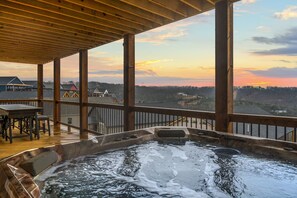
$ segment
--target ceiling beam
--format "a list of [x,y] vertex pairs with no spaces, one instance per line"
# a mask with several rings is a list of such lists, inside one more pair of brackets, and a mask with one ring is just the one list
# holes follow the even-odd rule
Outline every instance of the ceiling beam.
[[37,21],[33,19],[29,19],[16,16],[10,14],[2,13],[0,11],[0,22],[10,24],[16,24],[19,26],[34,28],[38,30],[40,29],[44,29],[46,31],[54,33],[58,32],[58,33],[66,35],[66,36],[88,38],[95,40],[97,40],[100,42],[103,40],[112,40],[117,38],[121,38],[120,36],[116,37],[108,37],[104,35],[96,34],[89,32],[78,30],[71,28],[66,28],[62,26],[50,23],[39,21]]
[[69,48],[69,49],[74,48],[85,48],[90,46],[82,43],[62,40],[56,40],[51,38],[45,37],[38,35],[34,36],[34,38],[32,38],[32,35],[22,32],[8,31],[10,30],[1,29],[2,33],[0,36],[1,37],[7,37],[5,38],[11,37],[12,40],[16,40],[18,39],[22,40],[26,40],[30,42],[34,42],[47,44],[59,46],[66,49]]
[[[154,23],[157,23],[158,25],[162,25],[172,20],[169,20],[163,17],[161,17],[157,15],[150,12],[148,12],[138,8],[122,2],[118,0],[94,0],[97,2],[113,8],[116,9],[116,15],[117,13],[121,16],[130,17],[137,19],[135,16],[140,18],[138,19],[144,19]],[[118,10],[122,11],[120,12],[122,13],[118,13]],[[154,24],[152,27],[156,27]]]
[[[63,18],[67,17],[67,21],[71,22],[75,22],[79,24],[81,24],[85,26],[89,26],[91,24],[97,29],[101,30],[101,32],[106,34],[123,35],[125,31],[117,29],[115,28],[117,27],[113,27],[112,28],[110,24],[109,27],[102,25],[102,22],[98,18],[89,16],[84,14],[79,14],[79,13],[49,4],[35,0],[9,0],[7,1],[13,2],[17,4],[22,5],[21,8],[29,7],[34,8],[48,12],[47,16],[49,17],[58,16],[54,14],[58,14],[60,20],[63,20]],[[7,0],[2,0],[5,1]]]
[[[119,27],[117,28],[124,31],[128,31],[142,30],[146,27],[145,26],[140,24],[125,20],[121,18],[113,16],[113,15],[94,9],[94,7],[87,7],[73,3],[73,1],[61,0],[38,0],[55,6],[57,6],[66,9],[71,10],[77,13],[86,15],[92,17],[91,20],[94,16],[95,17],[101,22],[105,25]],[[83,3],[86,1],[79,1]]]
[[133,27],[131,23],[128,27],[126,22],[121,23],[123,24],[115,23],[115,21],[110,20],[106,20],[105,16],[107,16],[108,15],[100,14],[100,15],[95,11],[91,9],[86,8],[79,6],[76,5],[63,0],[36,0],[43,3],[54,6],[60,9],[64,9],[63,12],[64,15],[69,17],[74,15],[77,19],[82,20],[86,22],[92,23],[94,25],[100,25],[107,28],[111,31],[115,30],[117,31],[112,33],[115,33],[119,31],[128,32],[134,32],[137,30],[143,30],[143,27],[138,26],[134,27]]
[[188,15],[187,10],[186,10],[184,5],[179,1],[165,0],[149,0],[149,1],[158,5],[162,7],[170,10],[178,14],[184,16],[182,17],[186,17]]
[[0,29],[4,30],[9,31],[12,33],[10,34],[18,33],[22,33],[33,36],[43,36],[43,37],[52,39],[56,40],[67,41],[71,42],[84,43],[90,46],[94,45],[98,45],[101,44],[97,41],[92,40],[88,39],[81,39],[74,38],[67,36],[61,35],[63,34],[57,34],[57,33],[54,35],[51,33],[44,31],[40,30],[38,31],[34,29],[31,29],[27,27],[20,27],[16,25],[6,24],[4,24],[0,23]]
[[200,12],[204,11],[203,10],[203,4],[204,4],[203,0],[182,0],[180,1],[195,9]]
[[[142,16],[134,17],[137,15],[121,10],[124,9],[120,6],[116,6],[117,3],[121,3],[122,2],[109,0],[106,2],[106,1],[99,2],[92,0],[83,0],[85,1],[77,0],[64,0],[66,1],[73,4],[94,10],[94,11],[105,14],[106,15],[111,16],[115,18],[120,21],[125,21],[128,23],[137,24],[143,27],[153,28],[156,22],[147,19]],[[107,2],[108,2],[112,3],[109,5]]]
[[136,7],[159,16],[163,17],[172,21],[177,20],[179,17],[173,12],[167,9],[156,5],[152,3],[147,0],[140,0],[142,1],[136,0],[119,0],[125,3]]
[[33,19],[35,21],[39,21],[47,23],[51,23],[69,28],[75,29],[81,31],[90,32],[95,34],[99,34],[103,36],[112,37],[112,36],[117,37],[121,35],[116,35],[109,33],[104,32],[102,33],[101,29],[95,25],[89,23],[85,23],[83,26],[81,21],[65,17],[58,14],[52,14],[49,12],[44,11],[37,9],[16,4],[9,2],[3,2],[1,3],[0,4],[0,12],[25,18],[29,19]]

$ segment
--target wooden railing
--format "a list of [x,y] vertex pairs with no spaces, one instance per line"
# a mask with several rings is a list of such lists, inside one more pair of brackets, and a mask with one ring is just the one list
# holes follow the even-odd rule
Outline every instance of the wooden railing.
[[131,109],[135,112],[135,126],[138,130],[138,128],[143,128],[157,126],[179,126],[195,128],[204,129],[208,130],[209,129],[214,130],[214,125],[215,115],[213,112],[186,110],[176,109],[162,108],[148,107],[138,106]]
[[0,100],[0,104],[2,105],[7,104],[22,104],[34,106],[38,106],[38,103],[39,101],[35,99],[29,99],[23,100],[25,99],[18,100],[20,99],[16,99],[12,100]]
[[254,136],[267,138],[271,139],[275,139],[296,142],[296,138],[297,118],[295,117],[268,116],[261,115],[239,114],[229,114],[229,121],[234,123],[234,133],[239,134]]
[[[202,129],[205,130],[215,130],[215,112],[187,110],[154,107],[137,106],[130,108],[135,114],[135,128],[137,129],[158,126],[178,126]],[[297,118],[293,117],[286,117],[261,115],[239,114],[235,113],[229,115],[229,121],[233,123],[233,133],[238,134],[261,137],[296,142],[297,140]],[[90,103],[83,103],[88,107],[89,127],[88,131],[97,134],[105,134],[122,132],[124,129],[124,107],[121,105],[106,104]],[[61,119],[60,123],[73,128],[79,129],[79,102],[63,101],[56,101],[61,104]],[[40,101],[32,99],[28,100],[0,100],[0,104],[24,104],[37,106],[39,102],[43,102],[44,114],[51,116],[53,115],[53,100],[44,100]]]

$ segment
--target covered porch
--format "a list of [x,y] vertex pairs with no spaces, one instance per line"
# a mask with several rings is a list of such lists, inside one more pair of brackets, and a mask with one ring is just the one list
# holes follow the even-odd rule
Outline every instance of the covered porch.
[[[77,130],[78,135],[74,140],[87,139],[94,134],[102,135],[89,127],[88,112],[89,108],[103,109],[111,128],[111,133],[126,131],[147,127],[158,126],[180,126],[262,137],[296,142],[297,118],[254,115],[234,114],[233,109],[233,6],[234,0],[146,0],[142,1],[132,0],[88,0],[83,1],[77,0],[4,0],[0,2],[1,13],[0,17],[1,27],[0,39],[1,43],[0,61],[35,64],[37,68],[38,92],[36,100],[20,100],[0,101],[3,104],[10,103],[14,104],[23,103],[41,107],[50,106],[49,110],[43,113],[51,116],[56,139],[50,143],[54,144],[64,139],[64,134],[61,135],[61,126],[71,127]],[[136,106],[135,101],[135,35],[158,27],[208,11],[215,8],[215,38],[216,42],[215,53],[215,94],[216,98],[215,105],[215,112],[208,112]],[[88,100],[88,50],[123,38],[124,99],[123,105],[111,105],[91,103]],[[79,52],[79,102],[62,101],[60,96],[61,68],[61,59]],[[53,100],[45,100],[43,86],[44,64],[53,62],[54,95]],[[61,108],[66,105],[71,106],[79,110],[79,126],[74,126],[69,123],[63,122],[61,118]]]

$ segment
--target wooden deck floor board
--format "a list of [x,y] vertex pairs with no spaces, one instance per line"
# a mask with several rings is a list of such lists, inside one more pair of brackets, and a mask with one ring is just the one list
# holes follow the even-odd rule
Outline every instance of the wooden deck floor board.
[[[39,140],[38,140],[34,138],[31,142],[29,138],[30,137],[17,138],[13,139],[13,143],[11,144],[0,136],[0,159],[31,149],[45,147],[53,145],[65,144],[67,143],[76,142],[80,141],[80,137],[78,131],[74,129],[74,130],[70,132],[70,133],[63,129],[63,127],[62,127],[58,135],[53,135],[53,131],[50,137],[47,132],[45,135],[43,132],[40,132],[41,135]],[[16,134],[20,132],[17,130],[12,131]],[[95,137],[93,135],[89,135],[89,138]]]

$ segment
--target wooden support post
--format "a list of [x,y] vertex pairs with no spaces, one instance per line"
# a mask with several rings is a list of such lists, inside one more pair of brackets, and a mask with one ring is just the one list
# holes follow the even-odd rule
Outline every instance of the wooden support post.
[[83,139],[88,139],[88,131],[87,133],[88,127],[88,108],[86,105],[87,102],[88,104],[88,51],[86,50],[80,50],[79,53],[79,87],[80,93],[79,93],[80,113],[80,138]]
[[60,131],[61,112],[61,109],[59,101],[60,101],[60,60],[61,59],[58,58],[54,59],[54,100],[53,111],[54,129],[54,134],[59,133]]
[[231,122],[229,122],[228,115],[229,113],[233,113],[233,4],[227,0],[221,0],[216,3],[215,8],[215,25],[216,31],[215,35],[216,41],[216,47],[215,51],[216,55],[215,88],[215,98],[216,124],[216,130],[226,132],[233,133],[233,127]]
[[135,36],[132,34],[126,34],[124,37],[124,131],[134,130],[135,128],[135,112],[130,108],[135,106],[135,102]]
[[37,93],[38,105],[39,107],[43,107],[43,64],[38,64],[37,73]]

